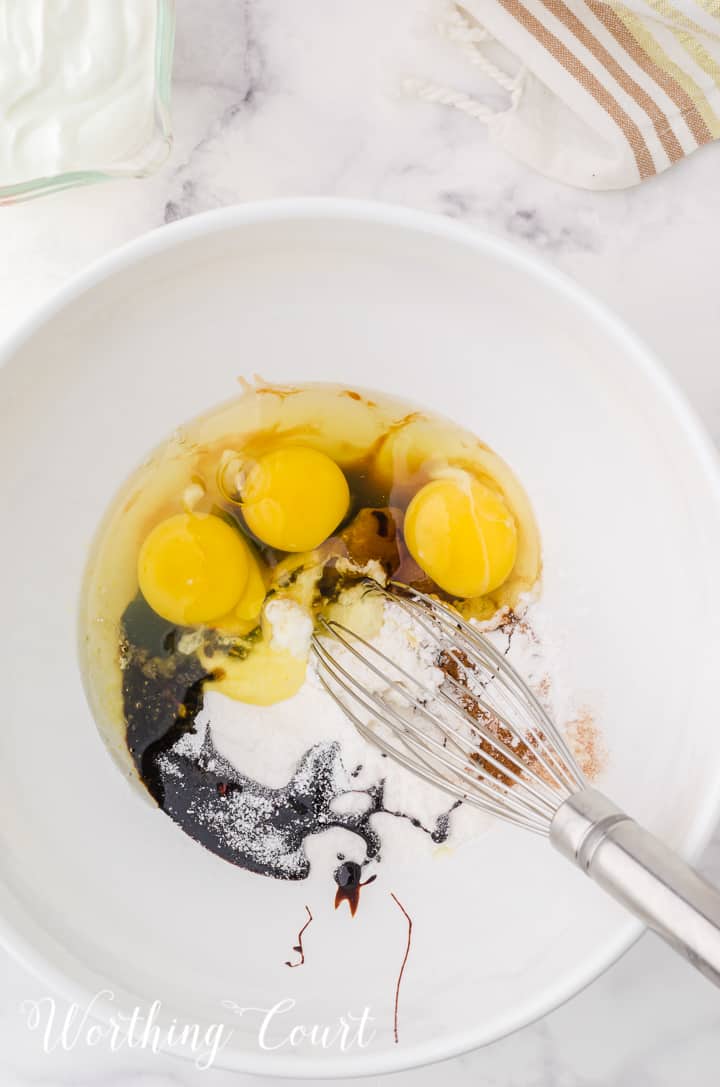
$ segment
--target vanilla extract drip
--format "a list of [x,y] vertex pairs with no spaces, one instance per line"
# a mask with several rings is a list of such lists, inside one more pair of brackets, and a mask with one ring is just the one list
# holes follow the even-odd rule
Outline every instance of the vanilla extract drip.
[[355,861],[345,861],[335,870],[334,877],[337,887],[334,905],[337,910],[343,901],[347,901],[349,906],[351,916],[355,916],[358,907],[361,888],[370,884],[378,877],[374,874],[363,880],[363,867]]

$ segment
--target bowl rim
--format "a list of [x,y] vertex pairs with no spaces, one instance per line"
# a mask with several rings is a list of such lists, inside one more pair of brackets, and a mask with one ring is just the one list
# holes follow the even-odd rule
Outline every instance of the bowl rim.
[[[468,224],[438,214],[383,202],[325,197],[293,197],[250,202],[214,209],[155,228],[100,256],[53,291],[0,344],[0,368],[9,362],[49,321],[91,289],[151,257],[201,237],[244,226],[302,220],[352,220],[432,236],[489,256],[551,288],[617,342],[628,363],[641,372],[674,416],[694,456],[697,467],[720,504],[720,454],[705,427],[683,393],[650,348],[605,304],[567,275],[519,245]],[[630,917],[593,955],[555,985],[548,988],[501,1029],[484,1032],[482,1026],[400,1050],[321,1058],[311,1057],[295,1058],[291,1054],[223,1051],[216,1066],[247,1073],[299,1079],[349,1078],[390,1073],[450,1059],[506,1037],[553,1011],[590,984],[621,957],[645,930],[640,922]],[[21,927],[0,914],[0,945],[23,967],[71,1002],[86,1003],[94,994],[61,967],[48,950],[41,950]],[[704,798],[679,851],[687,860],[695,860],[709,840],[720,818],[720,766],[715,786]],[[108,1000],[94,1001],[94,1012],[107,1022],[119,1010]],[[183,1054],[166,1048],[166,1052],[183,1060]]]

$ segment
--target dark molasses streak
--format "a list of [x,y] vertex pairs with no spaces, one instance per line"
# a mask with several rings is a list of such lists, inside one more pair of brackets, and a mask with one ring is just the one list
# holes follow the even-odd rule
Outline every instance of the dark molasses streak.
[[[449,812],[441,815],[432,829],[425,828],[413,815],[389,810],[383,805],[383,781],[358,791],[367,795],[368,804],[362,813],[342,813],[333,810],[333,801],[347,793],[350,776],[343,765],[338,742],[320,742],[306,751],[290,781],[280,789],[269,788],[242,773],[215,750],[209,730],[196,722],[203,705],[203,683],[209,677],[194,654],[183,655],[174,650],[181,632],[168,630],[141,631],[135,614],[126,625],[123,691],[128,747],[142,780],[159,805],[188,835],[219,856],[247,870],[280,879],[297,880],[306,878],[311,868],[304,849],[305,838],[333,827],[345,829],[361,838],[366,848],[365,864],[379,857],[381,840],[370,819],[379,812],[409,820],[438,843],[446,840],[449,832]],[[343,885],[338,876],[348,866],[341,866],[336,873],[339,893],[352,904],[359,890],[361,869]]]

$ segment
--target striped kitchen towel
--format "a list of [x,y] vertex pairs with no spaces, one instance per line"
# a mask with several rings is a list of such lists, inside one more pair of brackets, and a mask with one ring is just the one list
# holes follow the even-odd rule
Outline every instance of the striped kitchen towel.
[[462,6],[453,5],[445,33],[462,46],[468,59],[508,93],[507,105],[492,109],[483,98],[427,81],[407,80],[406,89],[422,98],[457,108],[486,124],[492,139],[512,154],[551,177],[585,188],[606,189],[629,187],[660,172],[720,134],[720,0],[490,0],[463,0]]

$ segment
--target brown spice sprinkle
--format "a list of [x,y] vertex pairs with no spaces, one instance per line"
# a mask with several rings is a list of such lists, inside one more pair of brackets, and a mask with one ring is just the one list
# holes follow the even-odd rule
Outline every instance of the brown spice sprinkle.
[[[601,773],[607,762],[607,752],[599,730],[589,709],[585,707],[566,725],[563,731],[568,745],[585,777],[591,782]],[[462,706],[471,717],[479,722],[502,743],[511,748],[518,760],[551,784],[552,780],[533,750],[538,744],[531,734],[524,740],[517,737],[495,717],[479,705],[473,693],[469,690],[459,696]],[[471,760],[480,766],[482,773],[511,788],[514,783],[513,778],[498,767],[518,772],[512,758],[483,736],[477,742],[478,750],[470,755]],[[438,660],[438,666],[454,681],[465,687],[468,683],[468,673],[477,669],[461,650],[443,651]],[[551,693],[551,680],[545,675],[535,687],[535,692],[546,707]],[[507,632],[509,639],[513,629],[520,629],[516,620]],[[492,755],[498,766],[482,756]],[[540,741],[545,738],[540,732]]]
[[[531,743],[515,737],[513,732],[480,705],[469,689],[466,694],[461,692],[460,701],[464,709],[473,719],[482,723],[484,727],[502,743],[513,750],[518,760],[537,772],[541,772],[541,765],[533,752]],[[498,766],[517,774],[517,766],[511,757],[486,738],[482,736],[477,742],[478,750],[470,755],[471,760],[480,766],[483,773],[510,787],[515,783],[511,776],[502,772]],[[475,667],[466,655],[460,650],[443,651],[438,660],[438,666],[452,679],[464,687],[468,686],[468,673],[476,671]],[[500,766],[495,765],[484,756],[491,756]]]
[[[595,780],[607,765],[608,752],[600,731],[589,708],[584,706],[565,726],[563,730],[565,738],[584,776],[590,781]],[[550,709],[552,690],[552,683],[549,676],[545,674],[533,688],[534,692],[546,710]]]
[[496,629],[507,636],[508,642],[505,652],[509,651],[513,636],[516,631],[535,644],[539,643],[538,636],[528,622],[510,608],[503,616]]
[[606,766],[608,757],[607,749],[591,712],[588,708],[584,708],[566,725],[565,733],[568,743],[576,758],[582,772],[590,781],[594,780]]
[[545,705],[549,699],[551,691],[551,682],[550,677],[546,675],[541,678],[534,688],[534,692],[539,699]]

